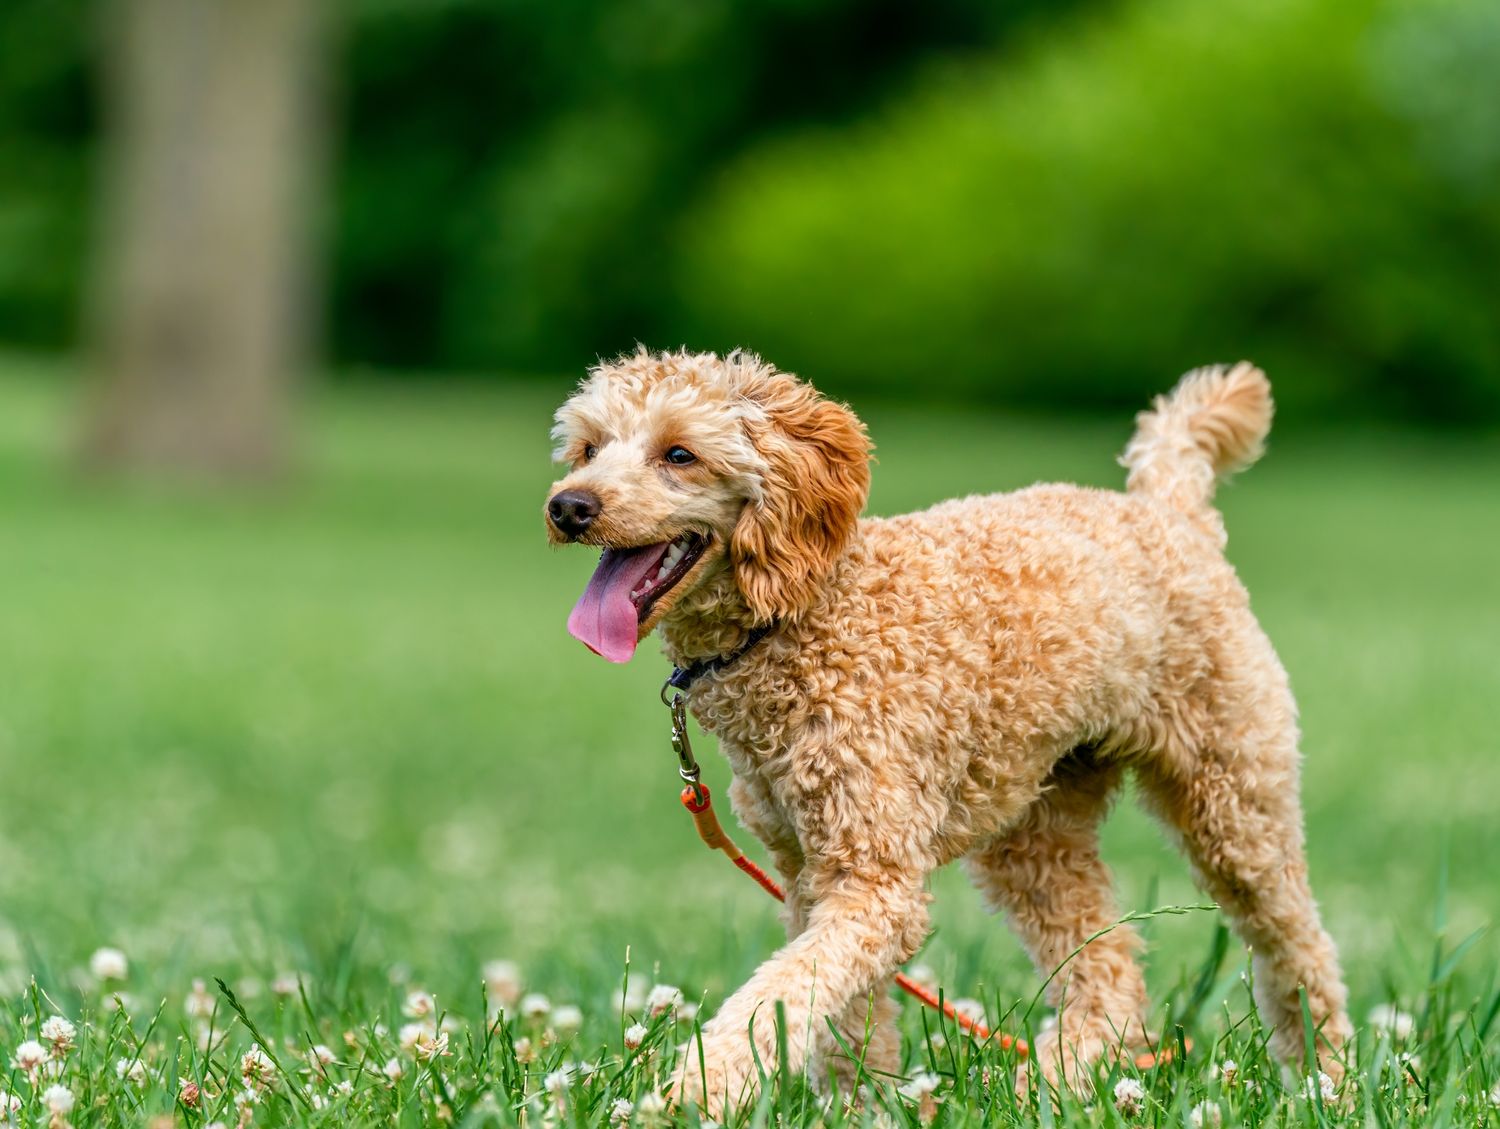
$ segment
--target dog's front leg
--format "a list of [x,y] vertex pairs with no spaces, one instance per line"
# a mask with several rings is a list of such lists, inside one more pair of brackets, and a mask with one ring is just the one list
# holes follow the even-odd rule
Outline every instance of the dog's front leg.
[[765,963],[703,1029],[701,1057],[696,1042],[688,1045],[680,1092],[682,1101],[698,1103],[719,1117],[751,1097],[758,1081],[756,1055],[767,1071],[778,1065],[776,1015],[778,1002],[784,1007],[788,1070],[802,1072],[818,1035],[854,1001],[882,988],[895,969],[919,948],[927,931],[926,899],[919,875],[894,869],[870,873],[840,873],[826,882],[808,880],[826,876],[808,872],[826,869],[809,860],[800,884],[825,891],[808,911],[806,928]]

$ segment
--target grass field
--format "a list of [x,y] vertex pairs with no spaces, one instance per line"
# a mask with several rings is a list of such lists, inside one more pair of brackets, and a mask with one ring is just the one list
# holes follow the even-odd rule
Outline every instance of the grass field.
[[[566,389],[380,388],[320,393],[309,406],[300,472],[274,492],[229,496],[80,482],[65,471],[73,398],[55,367],[10,359],[0,367],[0,1038],[16,1125],[362,1125],[604,1123],[622,1100],[647,1122],[675,1040],[670,1015],[651,1021],[641,1050],[621,1050],[641,1005],[617,1000],[628,967],[631,996],[664,982],[711,1009],[778,941],[774,905],[698,843],[681,811],[658,687],[666,669],[651,644],[625,669],[604,664],[566,636],[563,623],[594,562],[590,553],[549,551],[541,533],[549,412]],[[1163,1022],[1174,1005],[1196,1044],[1187,1061],[1146,1075],[1142,1109],[1122,1112],[1109,1097],[1020,1111],[1009,1094],[1010,1056],[961,1040],[905,1009],[910,1069],[942,1079],[928,1103],[883,1088],[854,1117],[947,1123],[1185,1124],[1202,1101],[1217,1102],[1225,1124],[1495,1124],[1499,990],[1492,923],[1500,914],[1500,442],[1475,438],[1297,432],[1274,436],[1270,457],[1222,495],[1234,558],[1292,675],[1304,715],[1309,850],[1315,886],[1344,953],[1357,1022],[1382,1003],[1415,1017],[1407,1039],[1362,1029],[1355,1082],[1336,1100],[1308,1099],[1263,1061],[1236,945],[1215,963],[1215,913],[1152,917],[1150,975]],[[1008,489],[1046,478],[1115,486],[1130,420],[1058,423],[862,404],[880,453],[872,513],[902,512],[959,493]],[[958,872],[937,880],[936,933],[922,957],[952,996],[977,997],[1016,1027],[1039,985],[1001,923],[986,917]],[[1198,902],[1184,865],[1127,800],[1105,836],[1126,909]],[[576,1007],[488,1028],[481,967],[503,958],[519,965],[525,989]],[[772,1089],[755,1123],[812,1124],[829,1117],[796,1081]],[[21,1048],[54,1012],[76,1024],[75,1048],[27,1071]],[[124,951],[129,974],[101,984],[88,960],[101,945]],[[447,1055],[421,1030],[439,1014],[450,1016]],[[259,1037],[234,1016],[214,977],[233,987]],[[72,1111],[49,1113],[43,1091],[66,1084]],[[242,1058],[257,1036],[282,1067]],[[308,1066],[312,1045],[331,1047],[332,1065]],[[492,993],[507,996],[509,976],[492,967]],[[705,738],[710,785],[725,777]],[[1209,1077],[1229,1057],[1240,1077]],[[567,1062],[598,1065],[563,1079]]]

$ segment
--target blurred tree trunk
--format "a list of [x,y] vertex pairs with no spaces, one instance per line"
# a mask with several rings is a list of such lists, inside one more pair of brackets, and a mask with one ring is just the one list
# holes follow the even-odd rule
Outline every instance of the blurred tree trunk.
[[153,469],[216,477],[274,475],[286,459],[288,415],[295,374],[309,366],[317,291],[310,238],[314,191],[323,171],[324,5],[320,0],[110,0],[105,31],[104,109],[109,146],[105,159],[100,255],[91,313],[98,383],[82,441],[87,464],[106,469]]

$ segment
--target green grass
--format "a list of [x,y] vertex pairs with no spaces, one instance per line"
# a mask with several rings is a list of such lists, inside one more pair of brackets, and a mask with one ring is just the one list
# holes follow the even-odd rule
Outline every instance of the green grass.
[[[64,1069],[77,1126],[236,1122],[241,1057],[253,1038],[219,995],[211,1051],[185,1007],[193,979],[227,982],[288,1072],[251,1109],[253,1125],[429,1125],[441,1099],[462,1125],[537,1123],[555,1106],[542,1081],[564,1061],[602,1064],[565,1096],[565,1122],[594,1123],[660,1084],[677,1030],[658,1019],[643,1054],[622,1056],[621,981],[674,984],[709,1010],[775,946],[780,931],[770,899],[699,845],[681,811],[658,686],[666,670],[650,644],[628,668],[605,665],[567,637],[562,625],[593,564],[588,553],[547,550],[541,533],[549,412],[566,389],[370,388],[321,392],[308,407],[299,473],[271,493],[231,496],[82,482],[65,470],[74,399],[58,369],[11,359],[0,371],[0,1066],[56,1011],[80,1028]],[[1236,945],[1215,962],[1216,913],[1150,918],[1150,979],[1167,1030],[1196,995],[1188,1061],[1147,1075],[1145,1110],[1127,1120],[1106,1099],[1043,1111],[1060,1124],[1183,1124],[1198,1101],[1220,1101],[1226,1124],[1483,1124],[1496,1081],[1496,944],[1482,929],[1500,912],[1496,701],[1500,699],[1500,447],[1491,440],[1367,433],[1278,435],[1269,458],[1222,495],[1234,557],[1291,672],[1304,714],[1309,849],[1314,883],[1344,954],[1357,1022],[1377,1003],[1398,1002],[1417,1022],[1404,1046],[1362,1029],[1348,1109],[1306,1101],[1265,1062]],[[864,405],[880,453],[872,513],[898,512],[954,495],[1058,478],[1114,486],[1129,421],[1054,422]],[[1001,924],[987,917],[958,873],[937,879],[936,933],[922,957],[952,996],[977,996],[1015,1027],[1039,984]],[[1008,1055],[971,1045],[907,1005],[908,1070],[941,1074],[938,1115],[948,1124],[1015,1121]],[[1127,801],[1105,832],[1125,910],[1198,902],[1183,863]],[[583,1009],[574,1040],[549,1039],[541,1019],[487,1032],[480,966],[496,957],[520,963],[528,989]],[[426,1066],[396,1046],[406,994],[420,985],[456,1020],[450,1055]],[[821,1109],[796,1082],[772,1090],[757,1123],[816,1124]],[[99,945],[124,949],[131,972],[106,990],[86,970]],[[36,1087],[13,1067],[0,1087],[25,1099],[18,1124],[44,1123]],[[881,1087],[865,1108],[914,1120],[917,1106]],[[337,1052],[326,1084],[305,1067],[314,1042]],[[1227,1056],[1258,1089],[1207,1078]],[[209,1093],[195,1110],[174,1104],[182,1078]],[[115,1073],[138,1054],[147,1074],[139,1087]],[[512,1043],[526,1034],[536,1058],[519,1063]],[[725,770],[701,738],[712,786]],[[394,1085],[378,1069],[394,1057],[406,1070]],[[300,991],[271,990],[286,973],[301,973]],[[1390,1069],[1399,1050],[1420,1061]]]

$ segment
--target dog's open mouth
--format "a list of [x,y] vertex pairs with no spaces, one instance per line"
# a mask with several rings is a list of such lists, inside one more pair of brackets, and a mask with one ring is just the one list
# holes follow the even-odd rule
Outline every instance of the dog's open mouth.
[[568,620],[569,632],[598,654],[613,662],[625,662],[632,656],[638,641],[640,624],[648,618],[655,603],[689,573],[709,545],[709,537],[690,531],[671,541],[630,548],[605,548],[598,566]]

